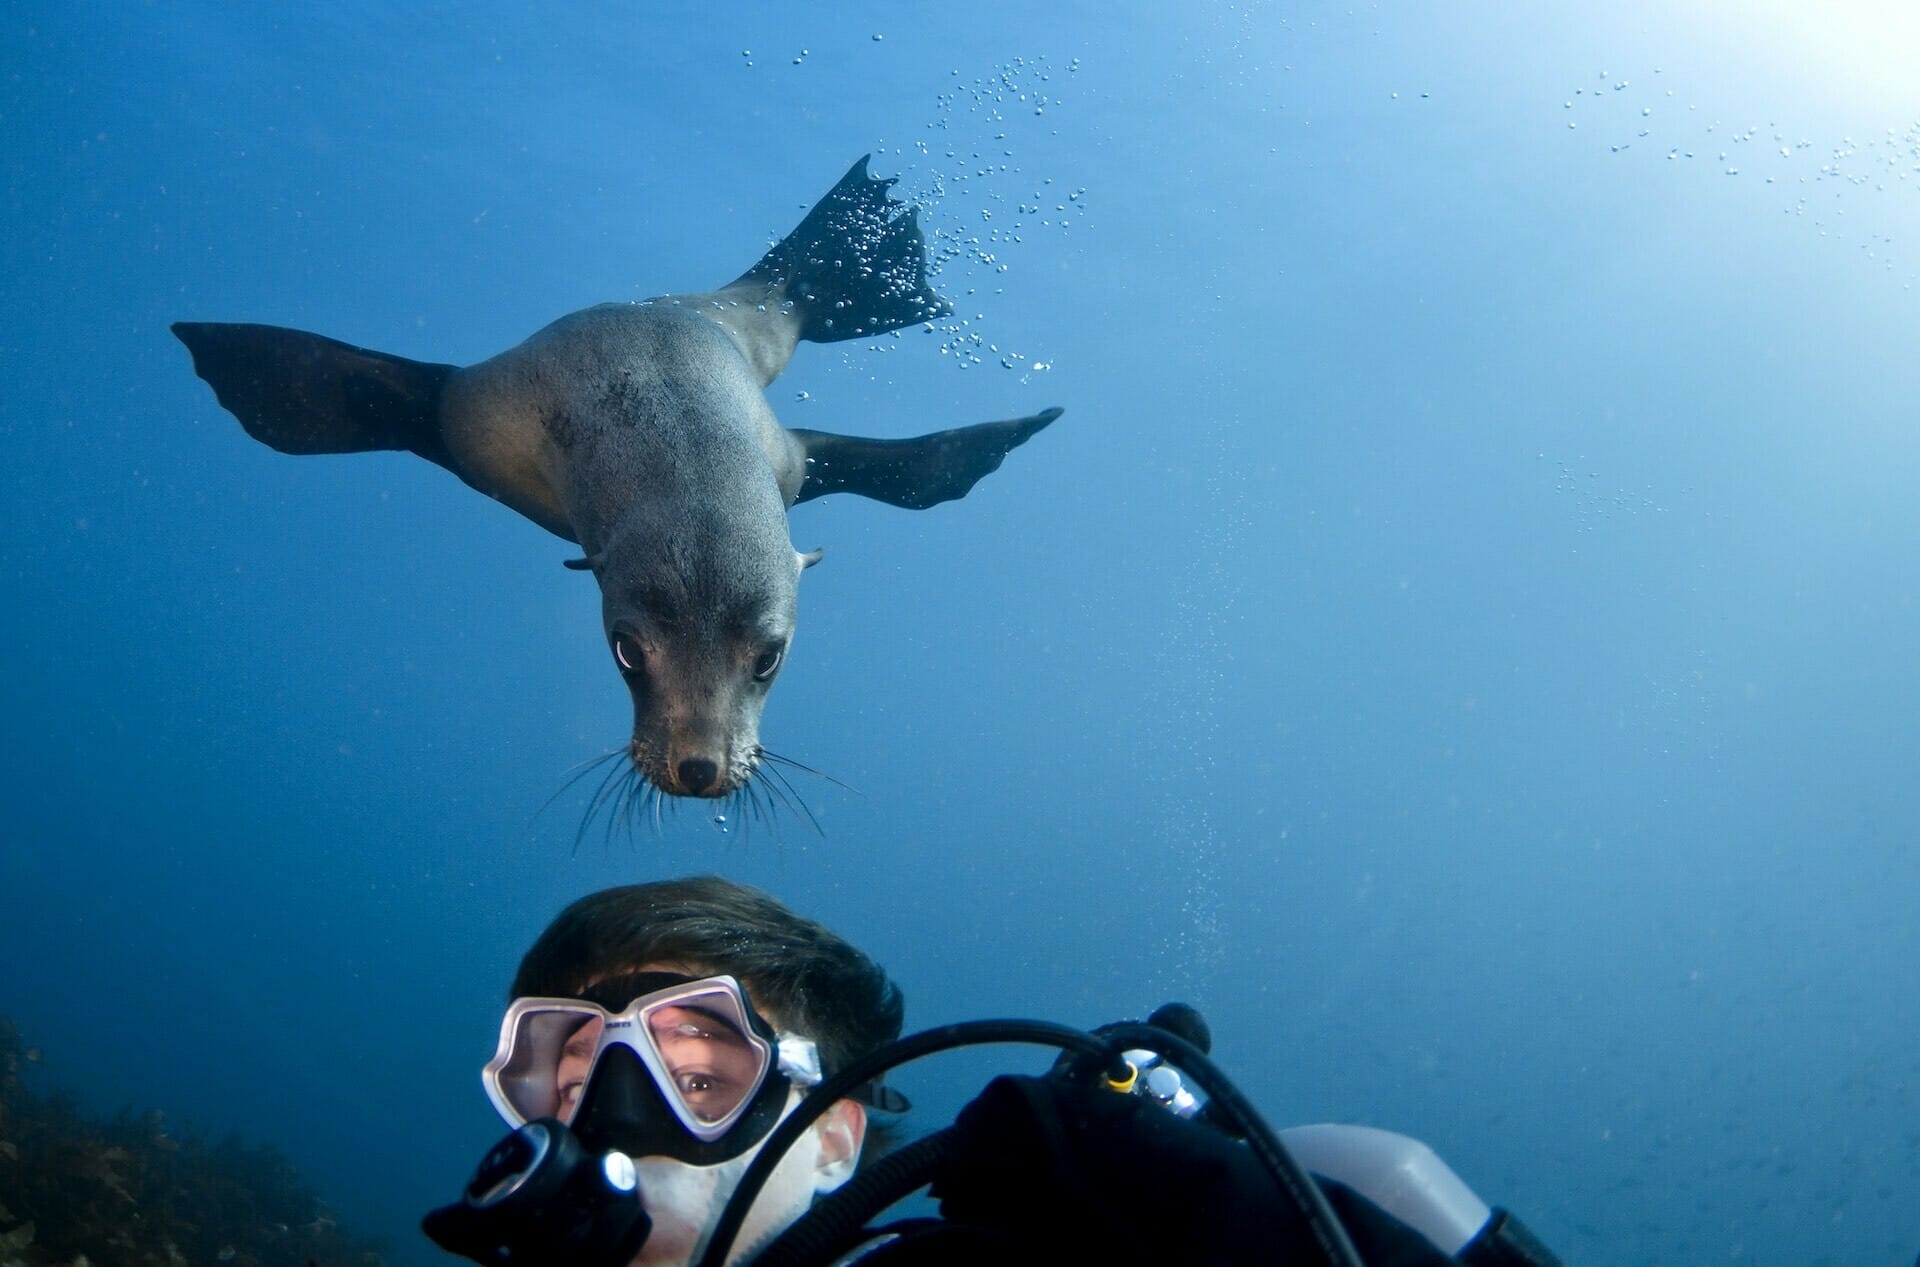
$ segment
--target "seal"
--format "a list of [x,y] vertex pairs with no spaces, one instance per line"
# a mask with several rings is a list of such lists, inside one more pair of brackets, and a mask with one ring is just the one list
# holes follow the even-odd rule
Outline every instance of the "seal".
[[795,504],[840,491],[918,510],[961,497],[1061,410],[892,440],[782,427],[763,393],[800,344],[867,337],[934,319],[951,310],[927,285],[925,244],[914,207],[902,210],[862,157],[791,233],[742,276],[714,291],[595,306],[558,319],[517,346],[468,368],[412,361],[297,330],[253,324],[179,322],[171,328],[191,352],[195,370],[252,437],[290,455],[403,449],[430,460],[584,551],[567,566],[591,570],[601,587],[604,637],[633,702],[630,768],[664,795],[717,798],[747,790],[769,755],[759,742],[761,712],[794,638],[799,574],[821,556],[794,550],[786,513]]

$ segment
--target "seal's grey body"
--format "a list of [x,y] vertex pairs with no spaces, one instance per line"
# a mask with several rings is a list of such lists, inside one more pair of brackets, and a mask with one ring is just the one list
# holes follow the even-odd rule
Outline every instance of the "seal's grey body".
[[690,512],[688,503],[724,505],[730,517],[776,527],[784,539],[784,513],[797,497],[804,478],[805,448],[776,420],[746,359],[723,327],[680,300],[600,305],[562,318],[507,352],[452,374],[442,394],[440,431],[454,462],[482,489],[562,536],[580,542],[589,557],[599,554],[620,522],[649,505]]
[[196,369],[253,436],[287,453],[408,449],[447,467],[473,486],[581,547],[602,588],[605,633],[635,703],[632,764],[654,787],[673,795],[726,796],[744,787],[758,769],[760,710],[793,634],[799,572],[818,557],[793,550],[785,513],[795,502],[845,490],[915,508],[958,497],[1060,411],[902,440],[875,440],[782,428],[763,394],[800,342],[861,337],[931,318],[947,310],[926,286],[924,246],[912,210],[895,217],[885,182],[867,177],[863,158],[796,229],[747,274],[719,291],[590,308],[562,318],[506,352],[468,368],[422,364],[278,327],[182,323],[173,328],[193,352]]

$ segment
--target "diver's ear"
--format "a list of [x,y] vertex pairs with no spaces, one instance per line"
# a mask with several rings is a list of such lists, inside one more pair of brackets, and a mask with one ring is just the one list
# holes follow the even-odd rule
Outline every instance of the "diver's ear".
[[813,1179],[816,1193],[824,1195],[841,1187],[855,1172],[866,1133],[867,1119],[865,1107],[856,1101],[842,1098],[827,1110],[812,1128],[819,1140],[819,1150],[815,1163]]
[[796,551],[797,571],[803,571],[818,563],[823,556],[823,548],[816,547],[812,550],[804,553]]

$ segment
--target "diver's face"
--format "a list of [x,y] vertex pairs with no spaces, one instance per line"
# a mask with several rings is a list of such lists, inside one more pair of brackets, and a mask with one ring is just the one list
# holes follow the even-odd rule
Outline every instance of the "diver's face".
[[[700,1167],[658,1155],[635,1159],[642,1202],[653,1226],[632,1267],[685,1267],[705,1252],[709,1233],[751,1163],[764,1146],[764,1142],[723,1163]],[[864,1137],[865,1109],[853,1101],[841,1101],[815,1122],[785,1154],[756,1199],[727,1260],[738,1263],[803,1215],[817,1194],[832,1191],[852,1175]],[[675,1008],[653,1014],[653,1037],[691,1107],[700,1114],[703,1099],[711,1097],[718,1115],[738,1097],[737,1080],[752,1078],[756,1057],[738,1033],[714,1024],[696,1010]],[[570,1119],[579,1102],[603,1024],[594,1019],[569,1038],[556,1070],[562,1120]],[[694,965],[644,965],[635,971],[711,975]],[[804,1098],[798,1086],[790,1092],[781,1120]],[[779,1029],[779,1017],[767,1017]]]

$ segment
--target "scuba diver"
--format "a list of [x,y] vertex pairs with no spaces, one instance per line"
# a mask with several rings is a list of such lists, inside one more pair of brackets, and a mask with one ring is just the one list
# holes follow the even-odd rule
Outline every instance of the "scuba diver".
[[[483,1088],[513,1132],[489,1151],[458,1200],[427,1215],[423,1228],[443,1248],[482,1263],[598,1266],[923,1267],[946,1264],[1331,1264],[1338,1267],[1557,1265],[1558,1260],[1506,1211],[1488,1208],[1423,1144],[1388,1132],[1336,1125],[1274,1133],[1210,1061],[1205,1020],[1184,1004],[1088,1033],[1036,1021],[984,1021],[945,1026],[901,1040],[902,994],[867,954],[761,892],[712,876],[612,888],[573,902],[522,959]],[[882,1080],[888,1070],[938,1050],[1004,1041],[1036,1043],[1059,1050],[1046,1076],[999,1076],[945,1128],[892,1150],[886,1137],[907,1101]],[[941,1215],[872,1226],[883,1209],[927,1186]]]

